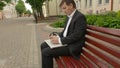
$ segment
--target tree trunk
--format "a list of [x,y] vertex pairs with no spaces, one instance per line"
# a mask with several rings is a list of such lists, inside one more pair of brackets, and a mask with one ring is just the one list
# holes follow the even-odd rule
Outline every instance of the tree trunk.
[[111,11],[113,11],[113,0],[111,0]]
[[44,19],[43,11],[42,6],[40,6],[38,12],[39,10],[40,15],[40,19]]

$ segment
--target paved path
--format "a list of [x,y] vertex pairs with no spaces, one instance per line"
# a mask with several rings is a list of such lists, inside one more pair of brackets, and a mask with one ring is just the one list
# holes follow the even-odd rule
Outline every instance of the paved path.
[[39,47],[40,43],[44,41],[44,39],[47,39],[49,31],[50,32],[51,32],[48,28],[47,30],[45,26],[49,24],[42,22],[44,23],[38,23],[37,25],[32,21],[35,20],[31,17],[32,18],[23,17],[25,18],[19,18],[9,19],[1,21],[0,22],[0,68],[41,68],[41,62],[40,49]]

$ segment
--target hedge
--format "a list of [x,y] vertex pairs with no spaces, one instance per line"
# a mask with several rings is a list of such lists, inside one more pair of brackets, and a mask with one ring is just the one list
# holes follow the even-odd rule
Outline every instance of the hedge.
[[[111,28],[120,29],[120,11],[116,12],[109,12],[105,14],[93,15],[86,15],[87,23],[88,25],[92,25],[96,26],[101,27]],[[64,24],[66,17],[64,16],[63,15],[62,20],[54,22],[54,23],[50,25],[53,27],[57,28],[61,28],[65,25]]]

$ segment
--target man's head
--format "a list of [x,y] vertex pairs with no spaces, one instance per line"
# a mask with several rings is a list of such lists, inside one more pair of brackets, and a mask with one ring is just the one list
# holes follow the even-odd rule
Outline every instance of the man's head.
[[68,15],[69,15],[76,9],[76,5],[74,1],[75,0],[62,0],[61,4],[60,2],[60,7],[63,11],[65,13]]

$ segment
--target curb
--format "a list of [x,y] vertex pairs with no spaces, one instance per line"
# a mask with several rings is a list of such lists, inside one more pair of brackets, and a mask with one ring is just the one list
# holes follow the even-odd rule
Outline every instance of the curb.
[[47,24],[45,27],[45,28],[42,29],[48,32],[60,32],[64,29],[62,28],[54,28],[49,25],[51,24]]

